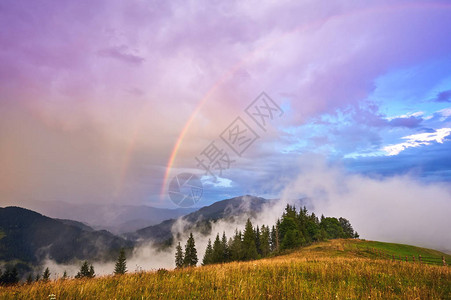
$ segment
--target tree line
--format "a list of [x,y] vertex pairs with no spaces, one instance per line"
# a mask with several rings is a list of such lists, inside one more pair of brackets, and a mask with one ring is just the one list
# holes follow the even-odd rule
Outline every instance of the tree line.
[[185,246],[185,250],[184,252],[179,242],[176,248],[175,260],[176,268],[178,268],[196,266],[198,261],[197,252],[195,245],[195,241],[192,233],[191,232]]
[[[17,269],[14,267],[7,266],[4,272],[0,269],[0,286],[13,285],[19,283],[19,278]],[[75,276],[76,279],[88,278],[95,278],[95,273],[94,266],[87,261],[84,261],[80,268],[79,272]],[[125,249],[121,249],[118,256],[117,260],[115,264],[114,275],[122,275],[127,272],[126,261]],[[34,278],[30,272],[28,275],[25,282],[30,285],[33,282],[46,282],[50,281],[51,274],[48,267],[42,272],[42,276],[39,272]],[[63,280],[68,278],[66,270],[61,278]]]
[[[234,261],[244,261],[262,258],[278,253],[282,251],[308,245],[314,242],[330,239],[343,238],[357,238],[360,236],[354,230],[349,221],[344,218],[327,217],[321,216],[320,219],[313,213],[309,214],[308,210],[304,207],[297,211],[295,206],[287,205],[282,215],[272,227],[263,225],[254,227],[250,219],[247,220],[244,231],[235,230],[235,236],[228,238],[224,232],[221,237],[218,232],[213,243],[209,238],[206,248],[202,263],[204,265]],[[176,248],[176,267],[179,268],[189,266],[195,266],[197,263],[197,253],[192,232],[185,247],[185,253],[183,253],[180,242]]]
[[[278,253],[282,251],[308,245],[316,241],[339,238],[359,238],[358,233],[354,231],[349,221],[344,218],[326,217],[322,215],[320,219],[313,213],[309,214],[305,206],[298,211],[294,206],[287,205],[282,215],[273,226],[254,226],[249,218],[246,223],[243,231],[236,230],[233,237],[228,238],[224,232],[221,236],[217,234],[213,243],[209,238],[202,261],[202,265],[235,261],[244,261],[262,258]],[[193,235],[191,232],[183,250],[180,241],[176,247],[175,262],[177,268],[196,266],[198,262],[198,257]],[[19,282],[18,272],[16,268],[7,267],[3,272],[0,268],[0,285],[11,285]],[[114,271],[115,276],[127,273],[125,250],[121,249],[117,259]],[[75,278],[95,278],[95,273],[93,265],[85,260]],[[37,274],[35,278],[30,273],[26,280],[27,284],[36,281],[50,281],[50,271],[47,267],[42,274]],[[66,279],[68,273],[64,272],[62,279]]]

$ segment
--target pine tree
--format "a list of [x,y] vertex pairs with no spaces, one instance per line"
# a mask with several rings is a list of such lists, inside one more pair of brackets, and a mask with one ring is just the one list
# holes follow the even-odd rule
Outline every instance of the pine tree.
[[262,256],[261,255],[261,249],[260,232],[260,228],[259,230],[258,224],[255,231],[255,242],[258,255]]
[[320,228],[317,235],[317,240],[320,241],[324,241],[328,239],[327,233],[325,229],[324,228]]
[[62,277],[63,280],[67,279],[68,275],[67,277],[67,272],[65,269]]
[[221,243],[222,248],[223,252],[223,262],[228,262],[230,259],[230,253],[228,244],[227,239],[225,232],[223,232]]
[[233,248],[232,250],[234,238],[232,237],[231,236],[228,240],[227,244],[228,256],[228,261],[233,261],[233,257],[231,256],[233,256],[232,251],[233,253]]
[[221,241],[219,237],[219,235],[218,233],[213,244],[212,262],[215,263],[220,263],[224,261],[223,253],[224,255],[224,253]]
[[127,272],[126,265],[126,261],[125,250],[122,248],[119,253],[119,254],[115,267],[114,274],[117,275],[121,275],[126,273]]
[[344,233],[343,238],[354,238],[355,234],[352,226],[348,220],[344,218],[340,217],[339,220],[339,222],[342,228]]
[[306,208],[300,210],[299,215],[296,211],[296,208],[293,206],[287,205],[286,209],[283,215],[278,227],[280,236],[278,239],[282,241],[281,245],[281,249],[291,249],[297,247],[306,242],[303,232],[305,231],[306,216],[307,212]]
[[89,271],[89,276],[87,277],[92,278],[96,277],[95,276],[95,273],[93,265],[91,265]]
[[301,245],[304,245],[310,243],[311,241],[309,233],[307,229],[309,225],[309,217],[307,208],[304,205],[304,207],[300,209],[299,213],[297,216],[298,229],[300,233],[301,239]]
[[276,249],[276,230],[274,225],[273,225],[271,230],[270,237],[270,248],[271,252],[274,252]]
[[184,256],[182,248],[179,241],[177,247],[176,245],[176,249],[175,260],[176,268],[182,268],[184,264]]
[[320,224],[321,229],[324,229],[327,235],[327,238],[333,239],[338,238],[342,238],[346,235],[345,234],[339,220],[337,218],[333,217],[325,217],[327,218],[323,218]]
[[230,243],[230,248],[229,246],[231,260],[236,261],[242,260],[242,236],[241,231],[236,230],[235,233],[232,243]]
[[89,265],[87,261],[85,261],[82,265],[80,269],[80,270],[75,277],[76,278],[80,278],[87,277],[89,274]]
[[308,242],[316,241],[318,240],[319,228],[319,221],[315,214],[313,212],[308,218],[308,220],[306,225],[306,229],[308,237]]
[[14,268],[11,270],[10,276],[11,276],[10,278],[11,284],[17,284],[19,282],[19,278],[18,275],[19,275],[16,267],[12,267]]
[[35,281],[36,282],[40,281],[40,274],[38,274],[40,273],[36,274]]
[[269,227],[263,225],[261,228],[260,238],[260,242],[261,246],[260,245],[261,251],[262,258],[268,256],[271,250],[270,249],[270,236]]
[[212,254],[213,256],[213,251],[211,241],[209,238],[206,249],[202,263],[202,265],[206,265],[211,264],[213,263],[213,259]]
[[80,269],[80,270],[75,277],[75,278],[79,278],[88,277],[89,273],[89,265],[87,261],[85,261],[82,265]]
[[190,233],[190,235],[188,239],[185,247],[184,266],[196,266],[198,261],[197,252],[196,248],[195,247],[195,241],[192,233]]
[[8,266],[3,274],[0,271],[0,285],[13,285],[18,283],[19,282],[18,273],[16,267],[10,268],[12,267]]
[[44,272],[42,278],[43,281],[45,282],[49,281],[50,277],[50,272],[48,267],[47,267]]
[[257,259],[258,255],[255,240],[255,236],[253,227],[251,222],[249,218],[246,223],[245,230],[243,236],[243,241],[242,245],[243,253],[243,259],[246,260],[250,260]]
[[94,267],[91,264],[90,267],[88,261],[85,261],[82,265],[80,269],[80,270],[75,277],[76,278],[91,278],[95,277]]
[[31,273],[29,273],[29,275],[27,277],[26,282],[27,284],[31,284],[33,281],[33,277]]
[[292,249],[298,247],[300,244],[301,239],[300,238],[300,234],[298,230],[296,229],[294,230],[289,230],[285,235],[281,245],[281,249]]

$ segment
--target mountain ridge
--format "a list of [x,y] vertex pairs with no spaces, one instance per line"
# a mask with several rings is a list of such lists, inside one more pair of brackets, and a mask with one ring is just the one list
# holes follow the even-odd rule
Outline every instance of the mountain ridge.
[[[235,217],[244,214],[252,216],[261,211],[265,204],[269,204],[272,200],[270,200],[260,197],[248,195],[244,195],[218,201],[208,206],[204,206],[196,211],[179,218],[189,224],[185,228],[185,230],[190,230],[195,229],[205,233],[209,233],[210,227],[209,222],[214,222],[220,219],[226,219]],[[178,219],[170,219],[164,221],[159,224],[143,228],[125,235],[128,238],[135,241],[151,241],[160,244],[170,244],[173,238],[172,233],[172,227]]]
[[16,206],[8,206],[10,207],[0,208],[0,231],[4,234],[0,240],[0,260],[6,263],[14,261],[22,262],[21,267],[25,269],[31,265],[38,265],[46,259],[51,259],[58,263],[66,263],[76,260],[92,259],[101,260],[107,260],[113,258],[117,251],[121,248],[128,248],[133,246],[133,243],[104,230],[98,231],[91,231],[82,229],[70,220],[59,220],[48,217],[34,211]]
[[144,205],[97,204],[85,203],[80,204],[61,201],[36,201],[32,202],[28,201],[21,204],[21,207],[35,211],[52,218],[81,222],[95,230],[106,230],[116,234],[121,234],[133,231],[149,226],[158,224],[168,219],[180,217],[195,211],[200,208],[160,208]]

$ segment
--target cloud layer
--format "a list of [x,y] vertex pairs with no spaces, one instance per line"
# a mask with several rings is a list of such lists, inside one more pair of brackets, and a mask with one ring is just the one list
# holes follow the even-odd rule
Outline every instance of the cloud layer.
[[[183,140],[170,173],[171,178],[183,169],[199,173],[194,158],[232,122],[256,96],[265,91],[285,110],[284,115],[268,133],[258,132],[262,138],[223,175],[226,184],[209,184],[202,205],[227,197],[251,192],[262,195],[278,194],[283,188],[284,178],[294,175],[291,162],[304,152],[319,152],[331,160],[353,159],[352,165],[366,164],[365,171],[378,170],[379,166],[365,157],[383,154],[384,147],[404,143],[402,138],[428,134],[451,127],[447,110],[451,59],[450,22],[451,6],[445,1],[356,2],[302,1],[298,3],[259,1],[211,3],[207,1],[146,2],[142,1],[83,1],[3,2],[0,6],[0,168],[0,203],[40,200],[45,201],[140,203],[172,207],[168,197],[159,198],[167,163],[182,131],[193,113],[199,108]],[[402,170],[414,168],[417,161],[430,156],[442,159],[443,148],[436,148],[436,142],[428,141],[430,145],[417,148],[410,161],[400,156],[413,148],[399,152],[399,163],[405,163]],[[429,179],[449,180],[442,171],[428,173]],[[436,139],[446,147],[449,142],[442,136]],[[428,170],[437,167],[436,161]],[[389,173],[399,172],[392,168]]]
[[367,176],[346,174],[341,168],[327,165],[320,157],[310,157],[299,162],[302,169],[297,177],[284,190],[282,199],[296,199],[296,197],[307,197],[315,213],[322,213],[326,216],[341,216],[347,218],[364,239],[410,244],[442,250],[451,252],[451,238],[448,233],[451,223],[448,215],[451,210],[451,190],[448,185],[433,183],[425,184],[410,176],[393,176],[386,178],[372,178]]

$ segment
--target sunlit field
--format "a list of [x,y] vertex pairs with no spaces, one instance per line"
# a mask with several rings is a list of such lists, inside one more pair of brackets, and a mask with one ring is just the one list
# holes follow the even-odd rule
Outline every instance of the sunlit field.
[[435,265],[409,261],[395,261],[373,255],[366,247],[375,243],[355,240],[334,240],[317,244],[280,256],[249,262],[238,262],[169,271],[163,270],[81,280],[75,279],[60,280],[51,282],[0,288],[0,298],[5,299],[183,299],[289,299],[295,298],[310,299],[354,299],[358,298],[373,299],[451,299],[451,270],[449,266]]

